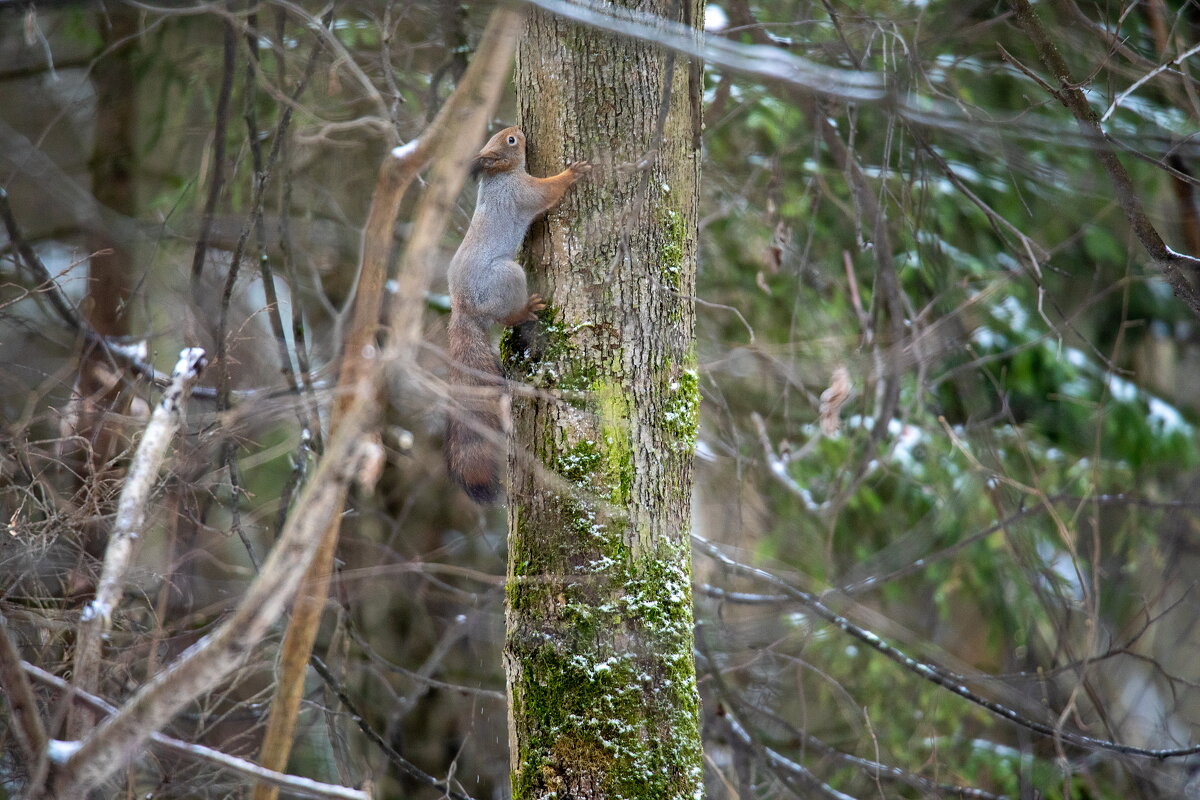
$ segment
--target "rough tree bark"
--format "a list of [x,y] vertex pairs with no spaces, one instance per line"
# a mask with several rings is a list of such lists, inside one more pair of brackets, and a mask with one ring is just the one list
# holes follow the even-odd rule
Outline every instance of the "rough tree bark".
[[[521,124],[529,140],[531,174],[556,173],[567,161],[586,157],[598,166],[531,234],[527,257],[532,285],[550,302],[539,323],[506,339],[503,352],[511,377],[543,391],[518,393],[513,402],[506,662],[510,700],[510,742],[514,800],[547,796],[582,798],[691,798],[703,794],[699,712],[694,670],[689,528],[692,462],[699,407],[693,306],[699,163],[699,66],[646,43],[631,41],[534,13],[518,53],[517,86]],[[701,15],[701,2],[654,0],[638,9],[694,25]]]

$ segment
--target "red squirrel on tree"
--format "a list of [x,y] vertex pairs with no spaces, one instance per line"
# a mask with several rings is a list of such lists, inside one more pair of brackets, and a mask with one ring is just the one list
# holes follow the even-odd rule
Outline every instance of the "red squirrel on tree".
[[528,293],[525,272],[513,258],[533,220],[557,204],[569,187],[592,168],[586,161],[574,162],[558,175],[544,178],[531,177],[525,170],[525,136],[519,128],[509,127],[495,134],[472,161],[472,175],[480,178],[477,203],[469,228],[448,269],[451,315],[448,330],[454,384],[469,388],[464,397],[454,397],[445,435],[445,458],[451,475],[477,503],[495,502],[500,492],[499,438],[501,431],[499,402],[502,377],[499,361],[491,343],[491,328],[496,324],[512,326],[535,319],[545,305],[540,296]]

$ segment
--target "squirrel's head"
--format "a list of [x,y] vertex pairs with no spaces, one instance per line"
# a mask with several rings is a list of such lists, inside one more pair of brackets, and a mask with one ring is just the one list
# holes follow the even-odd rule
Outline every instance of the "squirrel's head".
[[484,174],[494,175],[522,168],[525,163],[525,136],[518,127],[510,127],[496,133],[486,144],[471,163],[471,175],[477,178]]

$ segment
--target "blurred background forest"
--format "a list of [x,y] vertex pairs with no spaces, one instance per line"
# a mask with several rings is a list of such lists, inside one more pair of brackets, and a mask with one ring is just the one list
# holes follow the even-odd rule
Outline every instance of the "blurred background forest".
[[[708,36],[758,48],[738,51],[769,65],[772,50],[875,76],[888,90],[878,97],[836,97],[820,71],[770,78],[709,63],[705,71],[698,319],[702,412],[694,506],[694,583],[708,791],[713,798],[840,797],[1200,798],[1198,667],[1200,312],[1171,291],[1194,284],[1196,264],[1178,269],[1129,218],[1134,205],[1174,251],[1200,256],[1197,194],[1200,8],[1193,0],[1052,0],[1036,5],[1041,30],[1072,76],[1066,87],[1012,4],[990,0],[713,0],[705,16]],[[103,696],[122,698],[229,613],[276,535],[312,460],[375,172],[387,149],[420,133],[464,70],[491,5],[453,2],[50,3],[0,10],[0,184],[10,208],[0,258],[0,606],[24,659],[61,676],[69,672],[75,624],[91,593],[132,443],[159,395],[147,368],[169,371],[181,346],[203,346],[216,360],[190,409],[105,652]],[[503,658],[504,512],[479,508],[448,482],[441,461],[442,409],[393,403],[386,422],[387,468],[373,496],[356,496],[343,526],[337,578],[318,649],[331,674],[311,677],[291,771],[352,786],[371,778],[390,797],[440,797],[401,768],[394,753],[474,799],[508,794]],[[276,635],[229,682],[174,720],[171,735],[254,758],[270,693]],[[157,749],[113,782],[113,797],[243,797],[242,780]],[[425,315],[428,369],[444,372],[445,273]],[[24,771],[0,716],[0,797],[22,785]],[[911,662],[813,614],[813,598],[916,660]],[[442,253],[444,267],[466,227],[474,198],[468,189],[456,209]],[[840,431],[821,430],[821,394],[844,395]],[[1106,136],[1089,136],[1072,115],[1075,90]],[[1129,191],[1114,190],[1109,152],[1129,179]],[[514,119],[511,96],[497,113],[497,127]],[[42,687],[52,720],[62,697]]]

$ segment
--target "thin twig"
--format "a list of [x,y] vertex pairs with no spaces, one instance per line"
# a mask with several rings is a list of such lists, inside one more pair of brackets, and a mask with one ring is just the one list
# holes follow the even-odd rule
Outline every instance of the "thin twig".
[[[232,300],[233,290],[240,271],[240,265],[256,214],[261,207],[272,170],[290,126],[293,113],[293,105],[287,105],[282,112],[274,133],[273,144],[262,170],[255,170],[253,195],[250,205],[250,215],[243,225],[231,256],[229,268],[221,297],[217,329],[217,361],[220,366],[218,401],[218,411],[229,408],[229,375],[228,371],[226,333],[228,329],[228,314]],[[303,94],[315,70],[318,59],[322,52],[322,39],[319,35],[308,57],[303,75],[293,91],[291,98],[294,102]],[[332,23],[333,9],[329,9],[322,23],[327,27]]]
[[0,187],[0,215],[3,219],[9,240],[34,280],[47,287],[46,295],[52,307],[62,320],[73,330],[79,331],[82,326],[80,313],[63,295],[52,275],[23,236],[12,212],[7,191]]
[[1099,120],[1099,122],[1105,122],[1119,107],[1125,98],[1137,91],[1144,84],[1162,72],[1179,65],[1185,60],[1200,52],[1200,45],[1196,45],[1181,54],[1149,71],[1116,96]]
[[[309,328],[305,321],[306,310],[302,303],[292,302],[292,338],[306,407],[302,414],[308,421],[304,423],[305,429],[311,438],[311,446],[318,454],[323,448],[320,426],[314,421],[319,420],[318,403],[315,394],[305,332]],[[291,233],[291,214],[286,212],[292,208],[293,170],[290,155],[290,140],[285,139],[280,146],[279,159],[282,174],[280,208],[286,211],[279,216],[278,244],[288,282],[294,295],[302,285],[295,266],[294,249]],[[284,93],[286,86],[286,63],[282,50],[276,47],[277,71],[280,94]],[[285,9],[277,9],[277,40],[283,42],[287,16]],[[314,291],[324,297],[322,288],[318,279],[313,287]]]
[[50,795],[61,797],[81,797],[134,757],[152,733],[161,729],[180,709],[221,682],[246,659],[252,649],[283,614],[315,554],[329,520],[340,514],[349,485],[360,473],[362,459],[373,450],[369,434],[376,427],[378,370],[371,370],[354,393],[353,402],[316,471],[301,496],[286,528],[236,609],[219,627],[182,653],[172,664],[149,680],[111,717],[102,722],[81,742],[72,742],[73,750],[61,766]]
[[1092,737],[1030,719],[1011,708],[977,694],[966,686],[968,679],[941,666],[913,658],[870,631],[857,625],[831,609],[815,595],[792,585],[785,580],[767,571],[735,560],[709,541],[693,533],[692,542],[703,552],[732,571],[764,581],[805,605],[817,616],[880,653],[905,669],[1021,727],[1063,743],[1086,749],[1095,749],[1161,760],[1200,754],[1200,744],[1189,747],[1156,749],[1140,747]]
[[209,193],[205,205],[192,262],[191,275],[193,296],[198,290],[198,285],[201,278],[216,207],[224,181],[228,112],[233,83],[236,51],[236,40],[233,22],[226,18],[223,27],[223,65],[222,80],[215,111]]
[[[371,796],[366,792],[352,788],[323,783],[306,778],[272,771],[251,762],[209,747],[184,741],[159,733],[153,733],[150,737],[151,742],[181,755],[220,767],[250,779],[269,782],[294,794],[314,798],[336,798],[340,800],[371,800]],[[28,662],[20,662],[20,668],[38,681],[68,693],[73,701],[109,715],[116,713],[118,708],[101,697],[75,689],[66,681]]]
[[[266,311],[277,346],[281,372],[289,389],[297,396],[296,411],[302,428],[311,429],[313,424],[300,397],[301,391],[288,342],[282,317],[282,310],[268,253],[266,228],[263,213],[263,206],[260,202],[249,211],[254,231],[260,275],[267,304]],[[257,12],[252,12],[247,16],[245,34],[248,53],[243,117],[246,125],[256,190],[259,183],[267,180],[270,169],[263,161],[262,147],[258,131],[256,79],[260,66],[258,43],[260,36],[257,26]],[[291,108],[287,107],[282,113],[272,152],[274,162],[284,150],[288,126],[282,118],[290,116]],[[306,85],[315,66],[315,58],[310,58],[298,89]],[[265,196],[265,188],[259,196]],[[287,216],[286,206],[283,216]]]
[[[134,373],[149,380],[159,387],[164,388],[170,384],[170,377],[158,371],[147,361],[144,347],[139,345],[127,345],[107,338],[94,329],[79,313],[66,297],[57,282],[22,234],[11,209],[7,191],[0,187],[0,215],[11,243],[34,280],[45,287],[45,293],[56,313],[70,330],[82,336],[87,343],[99,346],[115,361],[127,364]],[[195,397],[215,398],[215,391],[206,387],[193,387],[192,392]]]
[[870,777],[905,784],[927,795],[961,797],[979,800],[1001,800],[1002,797],[978,788],[939,783],[896,766],[870,760],[841,751],[765,709],[759,707],[744,698],[729,685],[720,666],[710,651],[703,627],[696,638],[699,665],[707,665],[706,673],[713,681],[717,694],[727,708],[726,716],[732,718],[743,730],[733,732],[752,748],[759,749],[770,764],[788,771],[803,769],[806,776],[816,777],[807,768],[775,751],[752,732],[742,720],[743,716],[755,715],[767,718],[770,724],[781,727],[797,742],[802,752],[819,755],[859,769]]
[[314,669],[346,709],[360,729],[387,757],[402,772],[419,783],[435,788],[443,793],[444,797],[454,800],[475,800],[470,796],[453,790],[445,783],[428,774],[402,756],[389,742],[367,723],[363,713],[345,691],[329,669],[319,657],[313,654],[310,659]]
[[1191,270],[1200,265],[1200,258],[1176,252],[1167,246],[1147,214],[1130,177],[1114,151],[1100,123],[1099,117],[1072,76],[1065,61],[1047,34],[1038,15],[1027,0],[1008,0],[1016,19],[1031,40],[1044,66],[1060,85],[1052,94],[1068,108],[1113,183],[1116,199],[1127,219],[1134,235],[1150,258],[1162,273],[1176,296],[1200,317],[1200,294],[1191,283],[1185,269]]
[[[381,165],[363,233],[357,286],[331,416],[331,427],[336,435],[346,405],[353,400],[360,376],[377,350],[378,326],[385,296],[384,287],[400,203],[408,186],[432,156],[477,127],[480,133],[497,100],[525,19],[520,12],[504,7],[494,11],[464,78],[420,138],[392,150]],[[279,768],[287,761],[306,673],[327,595],[340,528],[340,516],[330,517],[319,551],[307,570],[306,587],[298,597],[281,645],[278,683],[259,760],[262,764]],[[402,288],[397,294],[402,304],[391,315],[400,340],[413,344],[418,339],[411,331],[419,322],[424,300],[424,284],[408,296]],[[426,228],[418,223],[409,244],[410,253],[422,253],[428,236],[418,234]],[[425,263],[400,274],[402,284],[422,278],[427,282]],[[254,800],[273,800],[275,794],[259,786]]]
[[[810,96],[798,98],[806,114],[818,128],[822,139],[837,165],[847,177],[856,206],[866,219],[871,240],[871,252],[876,263],[876,295],[882,295],[881,311],[887,324],[889,342],[875,344],[878,356],[890,360],[879,379],[884,383],[874,423],[849,478],[829,504],[834,513],[848,501],[867,472],[870,464],[875,458],[899,407],[902,365],[898,356],[905,343],[909,341],[905,326],[906,319],[903,295],[895,263],[888,217],[853,149],[843,139],[834,122],[821,106],[818,100]],[[881,182],[880,192],[884,191],[885,182]]]
[[47,736],[32,689],[21,668],[22,663],[16,645],[12,640],[6,618],[0,613],[0,688],[10,708],[12,728],[20,753],[27,767],[31,770],[33,781],[37,781],[37,772],[41,769],[47,742]]

